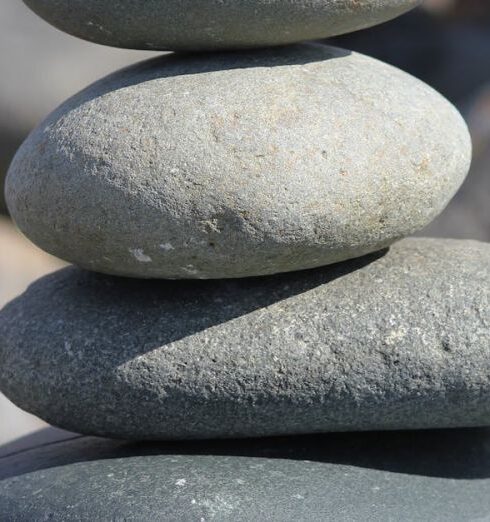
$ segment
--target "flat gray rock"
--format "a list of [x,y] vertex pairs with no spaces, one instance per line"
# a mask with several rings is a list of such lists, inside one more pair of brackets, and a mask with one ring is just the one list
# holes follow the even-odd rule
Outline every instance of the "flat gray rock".
[[169,439],[249,436],[359,430],[473,426],[490,424],[490,244],[468,241],[410,239],[396,244],[387,252],[316,270],[264,278],[215,281],[142,281],[115,278],[68,268],[40,280],[0,312],[0,388],[14,403],[54,425],[76,432],[133,439]]
[[464,179],[470,163],[471,145],[466,126],[456,109],[428,86],[400,71],[365,56],[321,45],[302,45],[263,51],[190,56],[165,56],[113,74],[69,100],[32,133],[15,158],[7,178],[6,199],[12,215],[24,234],[46,251],[88,269],[118,275],[154,278],[223,278],[262,275],[321,266],[376,251],[424,227],[445,207]]
[[323,38],[366,28],[399,16],[419,4],[421,0],[318,0],[314,2],[306,0],[234,0],[224,2],[220,0],[146,0],[142,2],[131,0],[23,0],[27,5],[40,16],[56,27],[75,36],[97,43],[119,47],[156,50],[203,50],[260,47]]
[[429,521],[452,522],[490,520],[490,435],[488,430],[447,430],[441,431],[370,433],[241,441],[176,444],[124,444],[102,439],[85,438],[38,448],[0,459],[0,519],[10,522],[47,520],[54,521],[145,521],[164,520],[184,522],[273,521]]

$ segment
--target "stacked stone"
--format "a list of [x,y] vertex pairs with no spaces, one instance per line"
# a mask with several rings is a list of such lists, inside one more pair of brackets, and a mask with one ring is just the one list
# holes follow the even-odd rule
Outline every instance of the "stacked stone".
[[[443,210],[466,176],[472,152],[466,126],[457,111],[435,91],[401,71],[360,54],[319,44],[281,45],[353,31],[395,17],[418,3],[414,0],[288,2],[237,0],[233,2],[24,0],[34,11],[62,30],[94,42],[121,47],[203,52],[196,54],[169,54],[119,71],[82,91],[53,112],[29,137],[14,158],[5,191],[10,212],[21,230],[42,249],[78,265],[41,279],[0,313],[0,388],[14,403],[57,426],[88,435],[137,440],[175,440],[311,434],[334,432],[483,426],[490,423],[490,288],[490,245],[471,241],[402,238],[421,229]],[[109,465],[99,439],[84,439],[47,457],[42,450],[28,456],[32,473],[0,482],[0,499],[11,519],[29,514],[30,519],[79,520],[290,520],[319,520],[328,514],[365,519],[367,513],[352,493],[366,480],[376,483],[375,472],[353,475],[339,487],[343,466],[302,461],[298,439],[291,436],[280,454],[298,461],[272,460],[265,440],[244,453],[224,442],[214,445],[214,457],[179,455],[183,446],[161,445],[143,454],[112,441]],[[434,512],[455,515],[449,505],[457,493],[448,491],[414,507],[433,519]],[[424,483],[400,479],[391,490],[414,487],[409,494],[424,499]],[[87,462],[38,471],[69,455]],[[207,451],[197,443],[188,453]]]

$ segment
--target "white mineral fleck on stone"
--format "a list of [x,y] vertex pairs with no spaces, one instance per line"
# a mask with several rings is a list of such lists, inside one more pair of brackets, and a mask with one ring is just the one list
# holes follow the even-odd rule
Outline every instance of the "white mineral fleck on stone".
[[151,257],[145,254],[143,250],[144,249],[129,249],[130,253],[140,262],[144,263],[148,263],[152,261]]

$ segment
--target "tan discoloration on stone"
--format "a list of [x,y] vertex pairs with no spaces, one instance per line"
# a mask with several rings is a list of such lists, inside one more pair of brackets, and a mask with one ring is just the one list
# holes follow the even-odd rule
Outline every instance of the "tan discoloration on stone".
[[[427,86],[396,69],[358,54],[320,45],[304,45],[287,48],[236,53],[189,56],[169,56],[122,71],[99,82],[66,103],[30,136],[15,158],[7,183],[7,198],[12,214],[26,234],[45,250],[90,269],[127,276],[183,278],[194,277],[185,267],[191,262],[200,278],[242,277],[308,268],[356,257],[381,248],[426,226],[445,206],[465,178],[472,149],[465,124],[453,106]],[[128,252],[140,249],[148,263]],[[161,243],[171,242],[173,249],[161,249]]]

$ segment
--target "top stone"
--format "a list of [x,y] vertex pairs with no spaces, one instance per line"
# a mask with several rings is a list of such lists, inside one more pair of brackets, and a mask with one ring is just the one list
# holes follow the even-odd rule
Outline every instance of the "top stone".
[[308,0],[211,0],[204,2],[197,0],[146,0],[138,3],[133,0],[24,0],[25,4],[40,16],[59,29],[75,36],[97,43],[116,47],[158,50],[201,50],[246,48],[285,44],[306,40],[324,38],[354,31],[375,25],[396,17],[416,6],[420,0]]

